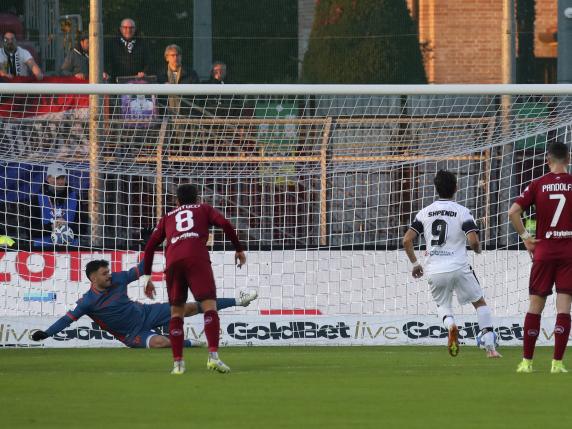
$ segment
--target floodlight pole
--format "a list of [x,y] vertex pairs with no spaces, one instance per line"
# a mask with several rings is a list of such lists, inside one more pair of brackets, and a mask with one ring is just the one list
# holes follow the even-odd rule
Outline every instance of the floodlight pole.
[[[103,241],[102,227],[100,220],[100,209],[99,204],[100,200],[99,183],[99,124],[101,116],[101,107],[100,96],[92,93],[89,97],[89,104],[90,108],[89,117],[89,154],[90,176],[89,199],[89,208],[91,228],[91,245],[100,247]],[[103,32],[102,23],[102,0],[90,0],[89,45],[89,79],[90,83],[101,83],[103,70],[102,63],[103,54],[102,43]]]

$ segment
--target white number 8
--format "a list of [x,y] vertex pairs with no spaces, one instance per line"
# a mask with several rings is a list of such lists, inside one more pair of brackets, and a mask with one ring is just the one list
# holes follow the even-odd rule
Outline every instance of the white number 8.
[[184,210],[177,213],[175,218],[176,220],[176,230],[180,232],[186,232],[194,227],[193,212],[189,210]]

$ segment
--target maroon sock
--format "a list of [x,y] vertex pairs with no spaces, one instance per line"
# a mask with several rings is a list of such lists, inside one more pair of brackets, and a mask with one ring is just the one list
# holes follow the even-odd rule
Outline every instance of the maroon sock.
[[179,317],[172,317],[169,324],[169,335],[173,356],[175,361],[183,359],[183,343],[184,339],[183,330],[183,319]]
[[525,317],[524,326],[523,351],[523,357],[526,359],[532,359],[533,357],[535,346],[539,333],[540,329],[540,325],[541,315],[537,314],[527,313]]
[[218,351],[220,331],[220,323],[218,313],[214,310],[209,310],[204,313],[204,326],[205,334],[207,339],[209,352],[216,352]]
[[571,327],[571,318],[570,314],[562,313],[558,313],[556,319],[554,331],[555,343],[553,359],[558,360],[562,360],[569,338]]

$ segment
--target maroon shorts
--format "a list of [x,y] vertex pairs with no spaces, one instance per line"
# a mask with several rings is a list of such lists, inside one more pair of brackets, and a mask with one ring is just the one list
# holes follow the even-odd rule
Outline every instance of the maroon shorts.
[[542,260],[533,262],[530,275],[529,290],[529,294],[546,297],[552,294],[552,288],[555,283],[556,287],[556,292],[561,293],[572,294],[572,260]]
[[206,259],[186,258],[173,262],[166,271],[166,280],[169,302],[172,305],[179,305],[183,304],[187,301],[188,293],[188,289],[190,289],[195,299],[200,302],[209,299],[216,300],[216,291],[215,282],[210,260]]

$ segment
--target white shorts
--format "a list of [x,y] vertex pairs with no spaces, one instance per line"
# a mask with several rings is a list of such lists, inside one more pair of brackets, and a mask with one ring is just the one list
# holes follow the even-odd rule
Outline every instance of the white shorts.
[[461,305],[478,301],[483,295],[482,289],[478,281],[474,272],[470,266],[465,267],[451,272],[429,274],[428,281],[433,299],[439,307],[446,307],[450,308],[452,304],[452,298],[453,292],[455,292],[459,303]]

